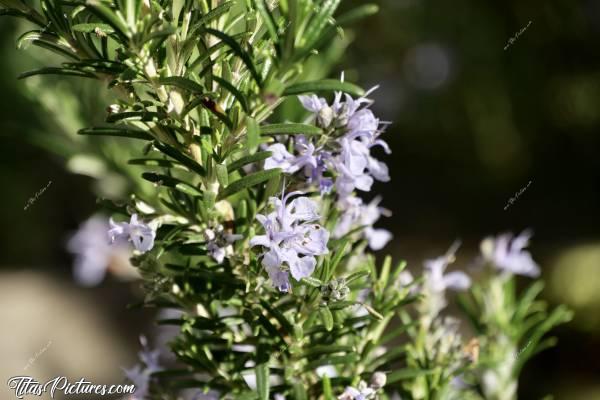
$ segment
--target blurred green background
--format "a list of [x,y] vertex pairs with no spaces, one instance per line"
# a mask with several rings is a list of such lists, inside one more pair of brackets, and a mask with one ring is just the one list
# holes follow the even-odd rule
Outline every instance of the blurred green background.
[[[600,399],[600,156],[600,41],[600,0],[576,1],[571,0],[483,2],[479,1],[379,0],[381,11],[344,34],[351,42],[337,71],[366,87],[381,85],[374,94],[376,115],[393,122],[385,135],[394,153],[387,158],[393,181],[375,188],[394,215],[381,223],[396,235],[386,251],[408,260],[413,270],[420,270],[422,259],[441,254],[456,237],[463,240],[460,261],[468,266],[484,236],[508,230],[519,231],[530,226],[535,232],[531,251],[542,268],[547,285],[544,295],[551,303],[564,302],[576,311],[574,321],[556,332],[560,345],[537,356],[526,367],[520,381],[519,399],[539,399],[552,392],[556,399],[581,400]],[[12,376],[21,372],[21,366],[53,336],[62,336],[66,345],[82,340],[83,363],[97,364],[96,376],[118,377],[117,367],[134,363],[138,334],[150,327],[151,312],[128,311],[123,305],[135,300],[136,285],[108,279],[97,288],[81,289],[72,282],[71,259],[64,246],[68,234],[97,209],[92,179],[66,172],[63,160],[33,144],[103,120],[110,97],[105,88],[94,82],[48,77],[17,81],[18,73],[54,60],[37,47],[18,51],[13,43],[25,27],[6,17],[0,20],[0,176],[4,193],[0,213],[3,224],[1,245],[0,316],[4,338],[19,338],[18,351],[5,342],[1,370]],[[31,308],[49,307],[42,319],[27,327],[5,323],[7,315],[26,315],[28,303]],[[95,356],[90,354],[91,334],[102,335],[114,351]],[[77,315],[68,334],[52,328],[65,314]],[[36,202],[24,210],[29,198],[48,185]],[[67,368],[59,358],[54,368]],[[82,310],[65,311],[77,303]],[[57,343],[46,352],[59,352]],[[57,296],[56,307],[50,305],[52,296]],[[518,200],[508,203],[521,190]],[[40,290],[30,290],[35,281]],[[44,93],[35,85],[46,85]]]

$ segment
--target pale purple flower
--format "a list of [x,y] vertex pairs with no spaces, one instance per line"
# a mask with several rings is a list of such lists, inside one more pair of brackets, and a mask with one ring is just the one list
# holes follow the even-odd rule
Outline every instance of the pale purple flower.
[[442,309],[447,305],[445,294],[446,290],[449,289],[460,291],[468,289],[471,285],[471,280],[465,273],[458,271],[452,272],[445,274],[446,267],[455,260],[455,253],[460,243],[456,242],[447,252],[444,256],[429,260],[424,261],[425,270],[424,275],[424,280],[420,291],[425,294],[425,301],[420,304],[421,312],[424,317],[424,325],[429,326]]
[[510,273],[532,277],[536,277],[540,275],[540,268],[532,258],[531,254],[525,249],[528,245],[531,236],[531,232],[526,230],[516,237],[509,233],[500,235],[495,238],[489,237],[484,240],[481,245],[482,254],[485,260],[491,262],[500,270]]
[[444,272],[448,264],[446,257],[440,257],[435,259],[425,261],[425,266],[427,270],[426,274],[430,287],[435,291],[441,292],[447,289],[460,290],[464,290],[469,288],[471,284],[470,278],[464,273],[460,271],[451,272],[444,275]]
[[383,182],[387,182],[390,180],[388,168],[386,164],[372,157],[370,153],[371,149],[377,146],[381,146],[388,155],[391,151],[386,142],[378,138],[380,132],[377,132],[372,135],[367,136],[365,135],[360,136],[360,142],[362,147],[357,146],[360,151],[362,151],[363,155],[367,160],[367,169],[372,176],[377,180]]
[[358,133],[352,133],[339,139],[340,153],[333,163],[338,174],[336,181],[336,187],[341,197],[349,195],[354,189],[358,189],[362,191],[370,191],[374,179],[379,181],[386,182],[390,180],[388,166],[384,163],[379,161],[371,156],[370,149],[377,145],[385,145],[384,149],[389,150],[383,141],[379,140],[373,139],[377,134],[373,132],[373,136],[362,136]]
[[312,176],[313,170],[317,168],[317,155],[315,154],[317,150],[314,145],[308,140],[303,136],[301,135],[296,138],[295,147],[296,150],[299,155],[296,158],[295,162],[299,169],[304,168],[306,176]]
[[[373,100],[369,99],[368,96],[373,92],[379,88],[379,86],[374,86],[366,92],[364,96],[354,99],[348,94],[344,94],[345,100],[344,104],[347,109],[348,117],[349,119],[353,118],[355,114],[362,106],[366,104],[367,106],[366,108],[373,104]],[[342,107],[336,104],[340,104],[341,97],[338,93],[335,103],[339,109]]]
[[[369,138],[359,138],[344,137],[339,140],[341,151],[340,155],[335,163],[336,169],[340,175],[339,179],[341,183],[336,182],[338,190],[342,190],[342,197],[356,188],[363,191],[370,191],[373,182],[373,178],[379,181],[386,182],[390,180],[388,168],[386,164],[377,160],[370,155],[370,148],[376,145],[368,142]],[[347,187],[341,187],[342,184],[351,185]],[[381,142],[377,140],[377,145]]]
[[[327,129],[333,129],[340,134],[333,143],[329,143],[328,149],[333,147],[326,157],[319,159],[319,155],[323,150],[312,147],[309,151],[304,149],[304,154],[310,154],[310,164],[303,158],[303,165],[309,164],[312,172],[304,171],[310,182],[318,183],[322,193],[326,193],[331,188],[331,182],[326,178],[322,180],[323,172],[328,170],[335,175],[335,184],[338,194],[341,198],[348,196],[356,189],[363,191],[370,191],[374,180],[385,182],[390,181],[389,172],[387,165],[371,156],[371,149],[376,146],[382,146],[385,152],[389,154],[390,150],[384,141],[378,138],[382,132],[379,119],[375,117],[372,111],[368,108],[373,102],[365,97],[354,99],[346,93],[342,100],[342,93],[337,92],[331,107],[325,100],[314,95],[308,96],[300,96],[300,100],[304,107],[315,115],[317,125]],[[268,164],[272,169],[276,166],[284,167],[284,171],[293,173],[291,165],[299,162],[293,155],[284,153],[279,149],[273,149],[278,152]],[[316,168],[313,157],[317,157]],[[305,138],[303,143],[309,143]],[[296,149],[302,155],[302,150]]]
[[335,186],[340,197],[344,197],[348,196],[356,189],[363,191],[370,191],[374,180],[368,173],[368,169],[369,160],[365,156],[362,143],[357,140],[351,140],[347,138],[343,138],[339,140],[341,148],[341,152],[336,158],[334,162],[335,169],[338,174],[335,182]]
[[330,191],[334,183],[331,178],[324,177],[324,173],[328,170],[328,162],[331,158],[331,153],[320,148],[315,148],[315,145],[302,135],[295,138],[295,151],[297,155],[290,153],[284,145],[280,143],[273,144],[266,148],[267,151],[271,151],[272,155],[264,161],[264,168],[267,169],[281,168],[284,173],[293,174],[299,171],[303,171],[308,183],[316,183],[319,187],[322,193],[326,193]]
[[331,153],[320,148],[315,148],[314,144],[309,141],[305,136],[301,135],[296,138],[295,149],[299,155],[296,159],[296,164],[302,167],[308,183],[315,183],[319,186],[321,193],[328,193],[334,184],[331,178],[324,177],[324,173],[328,170],[328,165],[331,158]]
[[299,96],[299,99],[304,108],[311,112],[316,113],[320,112],[322,108],[327,107],[327,102],[324,98],[320,98],[314,94],[312,95],[303,95]]
[[336,92],[333,103],[329,106],[326,99],[318,97],[314,95],[306,96],[299,96],[300,101],[306,110],[310,111],[315,115],[318,124],[322,127],[327,128],[332,122],[336,122],[336,127],[345,127],[348,132],[369,135],[374,134],[378,129],[380,122],[368,107],[374,102],[366,97],[378,88],[377,86],[370,89],[364,96],[354,99],[347,93]]
[[370,137],[378,130],[380,122],[378,118],[376,118],[371,110],[367,108],[363,108],[356,112],[351,115],[348,121],[347,127],[349,132],[350,132],[354,135],[365,135]]
[[140,336],[140,342],[142,346],[142,350],[138,354],[140,359],[145,366],[145,368],[149,373],[153,373],[162,370],[159,360],[160,354],[160,349],[150,350],[146,336]]
[[237,234],[232,234],[225,231],[223,226],[220,224],[213,229],[205,229],[204,232],[205,239],[207,240],[207,249],[212,258],[220,264],[224,261],[225,257],[233,255],[233,248],[232,244],[236,241],[242,239],[244,236]]
[[133,395],[132,394],[130,400],[144,400],[148,394],[149,388],[150,378],[150,374],[146,372],[140,364],[136,364],[134,367],[127,369],[123,368],[124,373],[126,377],[135,387],[135,391]]
[[[333,103],[330,107],[326,100],[315,95],[305,96],[299,96],[299,99],[305,109],[311,112],[316,116],[317,122],[320,126],[325,128],[329,127],[331,123],[335,121],[337,127],[347,125],[354,115],[363,104],[371,105],[372,101],[366,97],[373,91],[377,89],[377,86],[369,90],[364,96],[354,100],[350,95],[344,93],[344,100],[342,100],[342,92],[336,92]],[[360,115],[353,123],[354,128],[361,123]],[[367,121],[372,123],[372,120]]]
[[471,285],[471,279],[464,273],[460,271],[451,272],[445,275],[444,272],[447,267],[454,259],[454,254],[458,246],[454,245],[446,255],[430,260],[425,261],[424,263],[426,270],[425,274],[427,287],[434,292],[443,292],[447,289],[460,290],[467,290]]
[[80,284],[86,286],[93,286],[98,284],[104,279],[107,270],[111,263],[119,263],[127,266],[130,255],[130,251],[125,241],[117,242],[111,246],[106,239],[106,233],[109,228],[109,223],[107,218],[99,216],[93,216],[84,222],[78,230],[69,240],[67,244],[67,249],[75,255],[74,268],[74,276],[76,281]]
[[134,213],[131,217],[129,223],[126,222],[116,223],[111,219],[109,220],[111,228],[108,232],[108,234],[111,244],[118,240],[130,240],[138,251],[143,253],[152,249],[154,245],[154,241],[156,234],[155,230],[148,225],[138,220],[138,216]]
[[470,385],[463,379],[463,375],[461,373],[461,375],[453,377],[450,383],[451,387],[457,390],[465,390],[469,389],[473,386],[471,385]]
[[367,205],[364,204],[361,198],[354,196],[339,199],[337,206],[343,212],[333,233],[333,237],[337,239],[342,237],[352,230],[362,226],[363,227],[362,234],[367,240],[371,249],[376,251],[382,249],[392,238],[392,234],[388,231],[384,229],[376,229],[372,227],[379,219],[383,215],[390,216],[389,211],[379,206],[381,198],[377,197]]
[[287,292],[290,288],[288,269],[294,279],[298,281],[313,274],[316,264],[316,256],[328,253],[327,244],[330,235],[325,229],[315,222],[320,218],[317,204],[306,197],[298,197],[287,204],[288,198],[302,192],[291,192],[279,199],[273,197],[269,200],[274,206],[275,210],[267,215],[257,215],[257,219],[265,229],[265,234],[253,237],[250,242],[250,246],[262,246],[265,250],[262,257],[262,263],[274,284],[281,292]]
[[317,158],[315,146],[302,136],[299,136],[296,140],[296,144],[295,148],[299,156],[295,156],[287,150],[287,149],[282,143],[276,143],[267,147],[266,150],[272,152],[271,156],[265,160],[264,168],[267,169],[281,168],[284,173],[293,174],[300,170],[304,170],[307,176],[311,176],[313,169],[317,168]]
[[279,143],[276,143],[271,145],[264,150],[269,151],[273,154],[265,160],[264,167],[265,170],[273,169],[277,168],[281,168],[282,172],[291,174],[297,172],[299,168],[295,164],[295,156],[289,152],[283,144]]
[[136,389],[130,400],[144,400],[148,394],[151,377],[152,373],[159,371],[163,369],[159,364],[159,350],[155,350],[151,351],[148,347],[147,341],[145,337],[141,335],[140,340],[143,349],[138,353],[139,357],[142,362],[129,369],[122,368],[126,376],[134,385]]

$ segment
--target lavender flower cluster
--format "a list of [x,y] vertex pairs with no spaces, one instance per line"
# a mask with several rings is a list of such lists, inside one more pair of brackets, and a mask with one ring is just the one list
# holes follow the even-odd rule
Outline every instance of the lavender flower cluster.
[[383,133],[380,122],[369,108],[373,101],[363,97],[356,100],[346,93],[342,102],[342,93],[337,92],[333,102],[330,106],[326,100],[315,95],[298,97],[304,108],[312,113],[315,124],[324,130],[325,135],[317,138],[298,136],[294,148],[295,155],[289,152],[282,143],[273,144],[267,149],[273,152],[273,156],[265,161],[265,169],[280,168],[286,173],[293,174],[301,170],[307,178],[307,182],[317,184],[322,193],[329,193],[334,186],[340,198],[352,195],[354,189],[369,192],[375,179],[384,182],[390,181],[388,168],[385,163],[379,161],[371,156],[371,149],[376,146],[381,146],[389,154],[390,150],[384,141],[378,138]]
[[[335,194],[336,207],[341,213],[338,223],[330,235],[334,238],[340,238],[357,229],[368,242],[370,249],[377,250],[383,248],[393,237],[387,230],[373,228],[373,224],[383,215],[389,215],[388,211],[379,207],[380,197],[367,204],[355,194],[356,190],[369,192],[375,180],[386,182],[390,180],[388,166],[371,155],[371,149],[380,145],[386,153],[390,153],[388,145],[379,137],[383,132],[382,125],[369,108],[372,103],[366,96],[356,99],[338,92],[330,106],[326,100],[315,95],[298,97],[301,103],[311,114],[311,119],[325,134],[316,136],[298,136],[291,138],[287,144],[278,142],[266,147],[272,154],[265,162],[264,169],[280,168],[284,173],[296,176],[308,188],[316,186],[322,195]],[[259,220],[267,233],[251,240],[252,247],[260,245],[267,249],[263,254],[262,264],[277,287],[284,292],[290,290],[287,267],[295,280],[310,276],[314,270],[316,262],[314,257],[326,253],[329,233],[313,222],[319,219],[317,203],[307,198],[297,198],[286,207],[290,194],[281,199],[271,199],[277,211],[267,216],[258,216]],[[302,211],[289,212],[293,209]]]
[[270,200],[276,210],[266,216],[258,214],[257,218],[265,230],[265,234],[253,237],[250,242],[251,247],[262,246],[265,250],[262,256],[262,264],[276,287],[283,292],[288,292],[291,287],[289,281],[289,272],[298,281],[311,275],[316,267],[316,256],[328,253],[327,244],[329,237],[329,232],[315,222],[320,218],[317,204],[306,197],[297,197],[288,203],[289,198],[302,192],[291,192],[279,199],[272,197]]

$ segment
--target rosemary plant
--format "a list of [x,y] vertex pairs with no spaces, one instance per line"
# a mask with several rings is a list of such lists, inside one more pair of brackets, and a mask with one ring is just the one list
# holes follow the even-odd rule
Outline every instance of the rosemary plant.
[[[371,154],[375,147],[391,152],[381,137],[386,126],[370,111],[372,93],[342,79],[323,79],[324,72],[336,57],[334,44],[346,24],[376,12],[375,5],[363,5],[340,15],[337,11],[340,0],[76,0],[72,1],[42,0],[37,7],[20,0],[0,0],[0,14],[23,18],[37,27],[19,37],[19,46],[31,44],[65,57],[65,62],[21,74],[21,78],[50,73],[99,80],[112,90],[115,101],[107,107],[105,124],[79,130],[80,135],[119,137],[124,147],[95,154],[128,180],[131,193],[119,201],[103,201],[103,205],[114,214],[106,233],[113,246],[134,246],[132,262],[139,270],[146,293],[144,306],[179,310],[177,317],[157,321],[178,327],[179,335],[169,344],[179,363],[174,367],[160,366],[155,353],[144,348],[141,365],[126,374],[137,385],[135,399],[176,399],[189,394],[229,399],[386,399],[400,396],[404,399],[515,399],[519,372],[526,359],[554,342],[543,337],[555,325],[568,321],[571,313],[561,306],[547,315],[545,303],[535,300],[543,285],[538,281],[518,300],[515,293],[514,274],[538,276],[538,268],[525,249],[529,236],[488,238],[482,245],[481,280],[475,284],[464,272],[444,272],[454,258],[455,247],[442,257],[426,262],[423,276],[414,280],[403,261],[394,265],[389,257],[378,267],[369,250],[380,250],[391,240],[391,233],[372,226],[387,211],[379,206],[379,198],[367,203],[359,195],[370,191],[374,180],[386,182],[390,179],[387,166]],[[473,326],[473,337],[466,341],[458,320],[445,315],[447,288],[465,291],[459,301]]]

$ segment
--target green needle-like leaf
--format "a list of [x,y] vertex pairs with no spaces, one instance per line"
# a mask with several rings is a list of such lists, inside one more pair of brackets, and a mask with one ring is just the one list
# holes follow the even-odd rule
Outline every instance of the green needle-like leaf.
[[241,191],[252,187],[267,181],[272,178],[277,176],[281,174],[281,169],[277,168],[273,169],[261,171],[248,175],[232,183],[228,186],[219,194],[218,199],[223,199]]
[[203,86],[196,82],[184,77],[176,76],[160,78],[156,82],[162,85],[173,86],[189,91],[196,94],[201,94],[205,92]]
[[397,370],[387,375],[387,384],[395,383],[399,381],[413,379],[417,377],[429,375],[433,374],[436,370],[430,370],[411,368],[406,368],[404,369]]
[[322,135],[323,133],[322,129],[313,125],[304,124],[296,123],[284,123],[278,124],[264,125],[260,127],[261,134],[266,135],[292,135],[296,134],[309,135]]
[[248,116],[246,120],[247,130],[247,144],[248,150],[247,148],[249,154],[253,154],[257,151],[260,141],[260,129],[255,119]]
[[329,92],[338,91],[350,94],[351,95],[357,97],[363,96],[366,92],[358,86],[348,82],[343,82],[333,79],[323,79],[325,80],[298,83],[287,87],[283,93],[283,96],[297,95],[310,93]]
[[321,319],[327,331],[331,331],[333,328],[333,317],[331,312],[327,306],[325,306],[319,308],[319,313],[321,317]]
[[259,400],[269,400],[269,372],[268,363],[263,363],[256,366],[255,369],[256,377],[257,389]]
[[161,142],[155,141],[154,146],[160,151],[176,160],[201,176],[206,176],[206,171],[204,167],[194,160],[175,148],[171,146]]
[[41,75],[66,75],[79,77],[90,78],[98,78],[93,73],[82,71],[75,69],[64,68],[54,67],[47,67],[21,73],[18,77],[18,79],[24,79],[32,76]]
[[262,20],[266,27],[270,37],[274,44],[277,51],[279,51],[279,39],[275,22],[273,16],[265,2],[265,0],[253,0],[256,10],[261,14]]
[[103,136],[111,136],[122,137],[145,140],[153,140],[154,138],[149,134],[141,130],[129,127],[121,126],[113,126],[109,127],[99,127],[87,128],[79,130],[78,134],[82,135]]
[[249,56],[247,52],[243,50],[238,42],[233,38],[225,33],[211,28],[207,28],[206,32],[218,38],[233,50],[242,60],[247,67],[250,72],[257,83],[259,87],[262,87],[262,80],[255,67],[251,57]]
[[71,26],[74,31],[88,33],[94,33],[98,30],[105,34],[115,33],[114,29],[110,25],[102,23],[82,23]]
[[240,104],[242,108],[246,113],[250,112],[249,106],[245,97],[238,89],[229,82],[217,76],[213,76],[214,80],[230,92]]
[[191,185],[176,178],[169,176],[150,172],[142,173],[142,178],[151,182],[159,185],[173,188],[194,197],[202,197],[203,195],[198,189]]
[[273,154],[269,151],[261,152],[241,158],[231,163],[227,168],[229,172],[235,171],[247,165],[259,162],[268,158]]
[[114,28],[118,33],[125,37],[129,37],[130,35],[128,27],[126,22],[121,15],[118,14],[105,3],[99,0],[87,0],[87,5],[89,5],[96,15],[102,19],[108,24]]

